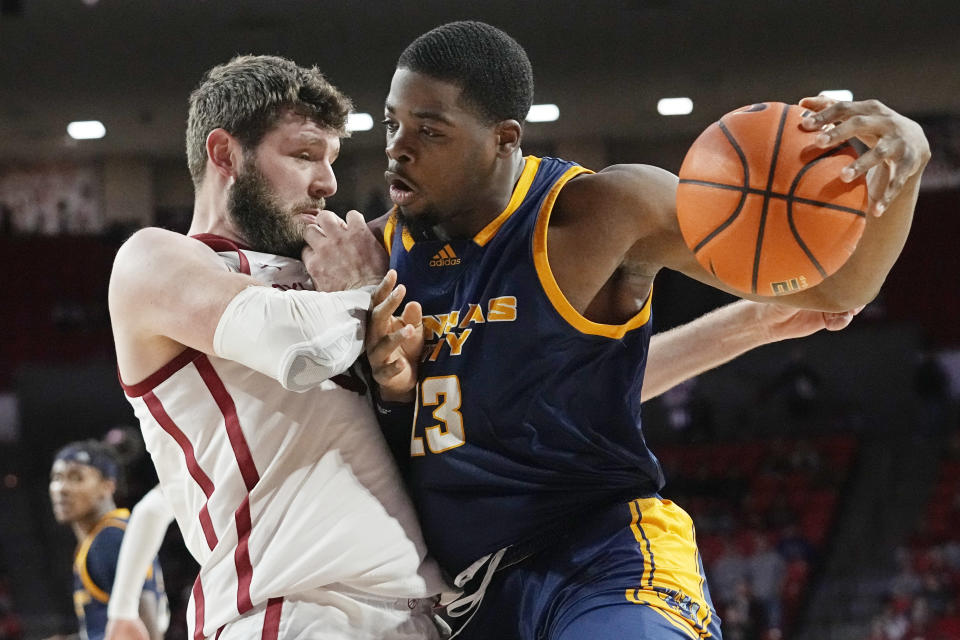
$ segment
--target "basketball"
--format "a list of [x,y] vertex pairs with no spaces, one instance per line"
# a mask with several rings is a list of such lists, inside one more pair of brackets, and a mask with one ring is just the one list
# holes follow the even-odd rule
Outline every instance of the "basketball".
[[849,142],[826,150],[814,144],[819,131],[806,131],[799,126],[807,112],[799,106],[770,102],[751,105],[728,113],[701,134],[688,151],[680,169],[676,205],[682,236],[700,263],[724,283],[741,292],[769,296],[789,294],[818,284],[839,269],[854,251],[864,229],[868,196],[864,176],[846,184],[840,178],[840,171],[859,156]]

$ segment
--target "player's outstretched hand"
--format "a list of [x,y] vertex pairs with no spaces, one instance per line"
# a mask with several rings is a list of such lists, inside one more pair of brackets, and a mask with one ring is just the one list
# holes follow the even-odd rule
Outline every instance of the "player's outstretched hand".
[[307,226],[303,233],[306,244],[302,252],[302,259],[318,291],[341,291],[379,283],[387,270],[388,262],[387,254],[380,243],[370,230],[360,213],[352,210],[347,213],[345,220],[340,219],[334,212],[323,210],[316,217],[316,222]]
[[848,183],[866,172],[871,212],[877,216],[882,215],[903,189],[908,179],[924,168],[930,157],[929,144],[920,125],[876,100],[852,101],[839,101],[823,96],[803,98],[799,105],[816,113],[802,120],[802,126],[808,130],[823,129],[816,142],[820,147],[829,148],[855,137],[871,148],[841,172],[841,178]]
[[422,324],[422,310],[418,302],[407,303],[398,317],[394,315],[404,298],[406,291],[404,285],[396,285],[397,275],[391,268],[373,294],[371,311],[366,334],[366,347],[367,355],[375,381],[379,384],[381,397],[389,401],[412,401],[417,379],[417,367],[424,343]]
[[112,619],[108,621],[106,628],[104,640],[151,640],[147,628],[140,618],[134,619]]
[[855,309],[842,312],[828,312],[800,309],[774,303],[757,303],[757,321],[769,331],[770,342],[794,338],[805,337],[823,329],[831,331],[839,331],[848,326],[852,320],[863,308],[862,306]]

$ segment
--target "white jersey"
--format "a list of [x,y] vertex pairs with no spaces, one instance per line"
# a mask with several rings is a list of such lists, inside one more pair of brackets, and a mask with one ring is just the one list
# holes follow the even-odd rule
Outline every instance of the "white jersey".
[[[141,383],[123,386],[139,420],[147,447],[186,544],[200,566],[188,613],[192,638],[212,637],[224,624],[287,595],[309,600],[311,590],[335,591],[374,600],[430,597],[445,588],[436,565],[428,559],[414,509],[379,429],[369,398],[348,382],[328,380],[303,394],[286,390],[276,381],[238,363],[188,349]],[[228,267],[280,288],[313,289],[302,261],[245,250],[219,237],[198,236],[222,256]]]

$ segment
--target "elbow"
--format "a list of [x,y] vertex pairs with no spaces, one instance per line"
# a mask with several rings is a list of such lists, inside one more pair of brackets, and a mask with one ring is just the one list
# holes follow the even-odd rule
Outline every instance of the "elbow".
[[824,289],[817,298],[816,308],[822,311],[831,312],[844,312],[864,307],[875,299],[879,295],[880,285],[872,287],[861,287],[845,289]]

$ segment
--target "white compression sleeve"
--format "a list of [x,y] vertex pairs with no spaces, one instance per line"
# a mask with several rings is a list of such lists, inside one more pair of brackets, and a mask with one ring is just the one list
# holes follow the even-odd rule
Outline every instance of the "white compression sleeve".
[[174,516],[159,486],[155,486],[134,507],[125,530],[118,558],[115,577],[109,600],[107,613],[109,619],[135,619],[139,617],[139,604],[144,581],[150,566],[162,543],[166,531]]
[[263,286],[249,286],[233,298],[220,318],[213,340],[214,351],[218,356],[235,361],[277,380],[287,389],[301,392],[347,370],[363,350],[366,319],[374,287],[332,293],[298,290],[281,290]]

